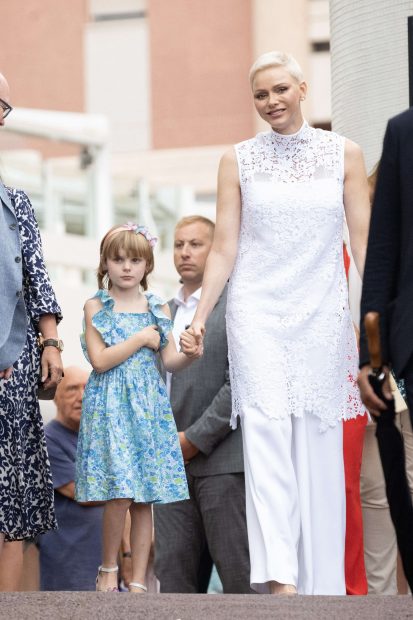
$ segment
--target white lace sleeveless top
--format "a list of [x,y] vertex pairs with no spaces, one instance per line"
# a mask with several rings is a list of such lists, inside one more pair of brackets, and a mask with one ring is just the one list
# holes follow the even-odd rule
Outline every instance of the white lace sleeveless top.
[[307,411],[319,417],[321,430],[335,425],[339,419],[352,417],[364,412],[356,384],[358,356],[348,303],[348,294],[343,261],[343,220],[344,138],[334,133],[312,128],[306,122],[295,135],[283,135],[270,131],[236,145],[242,200],[241,223],[238,252],[230,282],[228,295],[227,322],[233,407],[232,425],[236,427],[236,415],[253,415],[257,409],[270,418],[282,418],[288,415],[304,416]]

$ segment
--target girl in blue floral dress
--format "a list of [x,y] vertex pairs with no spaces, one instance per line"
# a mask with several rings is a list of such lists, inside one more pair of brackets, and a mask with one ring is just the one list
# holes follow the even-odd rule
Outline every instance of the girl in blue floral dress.
[[98,572],[96,589],[100,591],[117,590],[117,560],[127,509],[131,515],[132,582],[129,590],[142,593],[146,591],[145,577],[152,537],[152,503],[167,503],[188,499],[188,492],[185,471],[175,423],[163,381],[159,374],[156,361],[158,349],[167,371],[175,372],[187,366],[195,356],[178,353],[170,333],[172,328],[169,309],[156,295],[147,292],[147,276],[154,268],[153,246],[156,241],[144,227],[128,224],[110,229],[101,242],[98,275],[99,290],[84,306],[85,326],[82,343],[93,370],[85,390],[78,444],[76,478],[76,498],[78,502],[105,501],[103,524],[103,560]]

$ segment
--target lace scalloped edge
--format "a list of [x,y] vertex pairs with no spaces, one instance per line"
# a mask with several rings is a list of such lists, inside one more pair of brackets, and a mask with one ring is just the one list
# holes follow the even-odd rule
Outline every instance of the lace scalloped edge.
[[[316,413],[312,414],[320,420],[319,432],[325,432],[330,428],[334,428],[339,422],[357,418],[359,416],[363,416],[368,412],[363,408],[362,410],[358,411],[347,412],[339,415],[337,418],[328,420],[319,416]],[[283,415],[271,415],[263,414],[270,420],[283,420],[290,416],[294,416],[296,418],[304,418],[305,413],[300,414],[293,412],[289,412]],[[232,430],[236,430],[238,426],[238,416],[240,420],[244,417],[242,413],[233,411],[230,420],[230,426]]]

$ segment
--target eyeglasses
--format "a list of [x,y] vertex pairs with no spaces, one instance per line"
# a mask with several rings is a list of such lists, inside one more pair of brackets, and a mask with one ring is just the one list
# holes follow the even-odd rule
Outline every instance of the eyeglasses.
[[3,119],[7,117],[13,109],[9,104],[2,99],[0,97],[0,107],[2,108],[3,112]]

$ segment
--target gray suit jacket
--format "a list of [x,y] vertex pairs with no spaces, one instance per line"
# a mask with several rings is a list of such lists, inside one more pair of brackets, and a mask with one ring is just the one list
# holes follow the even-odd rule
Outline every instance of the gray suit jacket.
[[0,236],[1,240],[0,263],[0,315],[1,319],[0,342],[0,371],[16,363],[22,351],[26,340],[27,328],[27,322],[26,311],[22,293],[23,284],[22,261],[22,256],[18,224],[12,203],[2,182],[0,180]]
[[[189,473],[196,476],[243,472],[243,461],[241,428],[232,431],[229,425],[231,413],[231,396],[229,376],[225,315],[226,309],[227,289],[225,289],[206,323],[206,334],[204,342],[204,355],[187,368],[172,375],[170,399],[178,431],[185,431],[187,439],[199,448],[200,452],[193,458],[188,466]],[[173,301],[169,303],[173,319],[177,310],[176,305]]]

